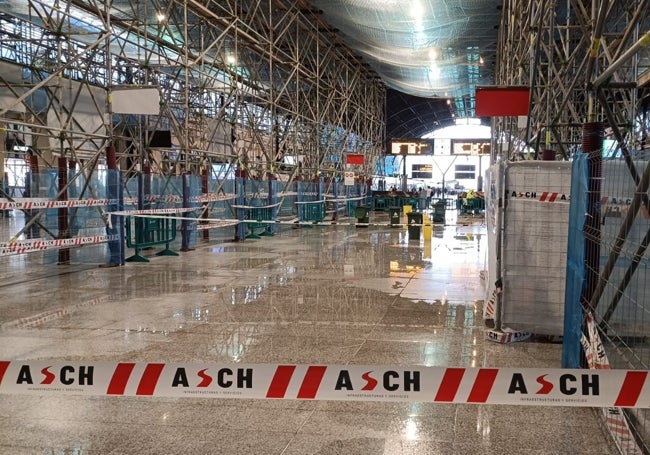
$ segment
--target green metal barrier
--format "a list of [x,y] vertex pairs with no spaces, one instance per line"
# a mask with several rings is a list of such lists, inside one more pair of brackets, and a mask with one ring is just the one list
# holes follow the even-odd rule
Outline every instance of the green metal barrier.
[[[307,222],[311,222],[315,224],[323,221],[325,216],[326,209],[325,205],[325,201],[316,201],[303,204],[302,217],[301,221]],[[306,224],[301,227],[310,228],[313,227]]]
[[[246,223],[249,231],[245,238],[254,239],[258,239],[262,236],[272,236],[273,234],[267,230],[269,224],[263,221],[270,221],[272,214],[272,207],[253,207],[248,210],[247,220],[254,220],[258,222],[252,222]],[[259,234],[254,231],[262,229]]]
[[318,222],[322,222],[324,218],[325,214],[325,202],[320,202],[305,204],[305,221]]
[[478,215],[485,210],[485,203],[484,199],[476,198],[472,198],[468,199],[458,198],[457,201],[457,207],[459,214],[464,215]]
[[389,208],[389,198],[385,196],[373,196],[373,204],[372,206],[375,211],[387,211]]
[[417,211],[420,209],[419,204],[419,198],[409,197],[402,197],[400,203],[402,207],[405,205],[409,205],[412,207],[413,211]]
[[[154,218],[132,217],[126,217],[126,243],[128,248],[134,248],[136,254],[124,260],[127,262],[148,262],[150,261],[139,253],[143,250],[158,245],[165,245],[165,249],[155,254],[158,256],[178,256],[178,254],[169,248],[170,243],[176,239],[176,219],[170,218]],[[132,228],[131,218],[133,218],[134,227]]]

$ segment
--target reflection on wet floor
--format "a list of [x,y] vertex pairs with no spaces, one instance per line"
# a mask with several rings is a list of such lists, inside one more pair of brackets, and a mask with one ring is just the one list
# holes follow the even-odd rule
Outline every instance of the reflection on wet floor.
[[[468,367],[497,366],[559,366],[560,346],[530,342],[499,346],[486,341],[481,309],[485,288],[479,273],[485,268],[487,247],[484,225],[435,227],[431,240],[409,238],[407,230],[382,226],[362,229],[347,225],[283,231],[271,238],[203,245],[178,257],[153,257],[150,263],[107,269],[84,267],[57,268],[62,274],[31,260],[16,261],[11,283],[5,283],[0,308],[0,359],[71,359],[162,362],[412,365]],[[94,454],[158,453],[319,454],[400,454],[615,453],[591,409],[392,403],[222,400],[216,399],[133,399],[69,397],[17,397],[2,395],[0,399],[0,453],[63,453]]]

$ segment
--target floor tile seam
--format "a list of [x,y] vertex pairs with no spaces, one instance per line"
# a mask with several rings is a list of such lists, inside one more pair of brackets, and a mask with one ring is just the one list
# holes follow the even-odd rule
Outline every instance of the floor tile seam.
[[285,454],[294,441],[296,441],[299,434],[305,434],[300,432],[304,428],[312,417],[316,411],[316,408],[310,410],[308,415],[304,419],[303,421],[294,432],[292,432],[291,436],[287,442],[287,443],[280,453],[280,455]]

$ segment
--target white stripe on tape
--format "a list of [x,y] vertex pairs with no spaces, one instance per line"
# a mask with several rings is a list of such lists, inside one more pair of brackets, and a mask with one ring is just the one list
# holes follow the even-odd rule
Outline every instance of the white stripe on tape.
[[211,397],[218,398],[427,402],[470,404],[538,405],[545,406],[650,408],[650,388],[646,370],[520,369],[514,368],[457,368],[406,366],[395,367],[354,365],[228,364],[80,362],[44,361],[0,361],[0,394],[65,394],[99,396]]

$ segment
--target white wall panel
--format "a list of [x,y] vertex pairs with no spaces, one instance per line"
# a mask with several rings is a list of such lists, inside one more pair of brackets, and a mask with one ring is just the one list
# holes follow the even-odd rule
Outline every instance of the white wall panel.
[[509,163],[505,167],[505,188],[507,202],[504,212],[503,253],[503,285],[501,319],[503,327],[540,334],[561,335],[563,330],[565,278],[571,172],[571,162],[530,161]]

